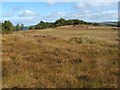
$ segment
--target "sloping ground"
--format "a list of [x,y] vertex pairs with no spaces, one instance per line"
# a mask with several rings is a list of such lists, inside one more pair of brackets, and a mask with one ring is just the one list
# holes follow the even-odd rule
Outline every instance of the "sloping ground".
[[26,88],[24,87],[31,88],[35,87],[42,88],[60,88],[65,87],[69,88],[90,87],[94,88],[97,87],[97,88],[102,87],[117,87],[118,63],[118,48],[117,44],[118,40],[118,31],[109,28],[105,28],[101,30],[97,29],[95,30],[84,28],[84,29],[72,27],[65,27],[61,28],[57,28],[44,30],[30,31],[24,31],[16,32],[12,34],[3,35],[2,43],[3,45],[2,51],[3,53],[3,88],[10,87],[18,87]]

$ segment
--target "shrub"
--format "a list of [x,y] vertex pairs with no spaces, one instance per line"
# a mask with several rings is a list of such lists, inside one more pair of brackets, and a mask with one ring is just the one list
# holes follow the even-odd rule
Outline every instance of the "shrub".
[[5,21],[2,25],[2,33],[10,33],[14,31],[14,27],[12,23],[9,21]]

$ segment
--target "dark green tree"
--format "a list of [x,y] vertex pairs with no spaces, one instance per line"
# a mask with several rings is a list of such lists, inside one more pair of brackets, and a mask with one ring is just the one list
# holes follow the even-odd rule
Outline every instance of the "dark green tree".
[[21,27],[19,23],[15,26],[15,31],[17,31],[21,30]]
[[21,30],[24,30],[24,24],[21,24]]
[[73,25],[74,23],[74,21],[70,19],[71,20],[67,20],[66,23],[66,25]]
[[97,23],[93,23],[94,26],[99,26],[99,24]]
[[9,21],[4,21],[2,24],[2,32],[5,33],[10,33],[14,31],[14,27],[12,23],[8,20]]
[[74,22],[73,25],[75,26],[80,24],[82,22],[80,20],[76,19],[72,21]]
[[66,20],[63,18],[59,18],[61,19],[56,20],[54,24],[55,24],[56,28],[58,26],[62,26],[66,25]]
[[118,21],[117,26],[118,27],[120,27],[120,21]]

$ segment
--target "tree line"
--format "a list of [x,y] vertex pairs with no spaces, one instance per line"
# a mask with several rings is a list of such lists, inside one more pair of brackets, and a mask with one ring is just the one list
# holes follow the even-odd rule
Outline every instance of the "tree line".
[[[99,23],[95,23],[87,22],[82,20],[76,19],[72,19],[66,20],[63,18],[61,18],[59,19],[54,22],[48,22],[40,21],[37,25],[31,26],[29,26],[29,29],[40,29],[53,28],[61,26],[72,25],[76,26],[77,25],[87,25],[100,26],[100,24]],[[18,23],[15,27],[12,23],[12,21],[11,23],[8,19],[7,21],[3,21],[5,22],[0,23],[0,26],[2,26],[2,33],[12,33],[13,31],[17,31],[24,30],[25,29],[24,24],[20,24]],[[117,26],[118,27],[120,27],[120,21],[118,21]]]
[[30,26],[29,30],[30,29],[40,29],[53,28],[61,26],[72,25],[76,26],[77,25],[92,25],[99,26],[99,24],[97,23],[92,23],[81,20],[77,19],[72,19],[66,20],[63,18],[61,18],[57,20],[56,21],[51,23],[49,22],[40,21],[38,24],[34,26]]
[[24,29],[24,24],[19,24],[19,23],[15,26],[12,24],[13,23],[8,20],[5,21],[1,23],[0,23],[2,27],[2,33],[12,33],[14,31],[19,31]]

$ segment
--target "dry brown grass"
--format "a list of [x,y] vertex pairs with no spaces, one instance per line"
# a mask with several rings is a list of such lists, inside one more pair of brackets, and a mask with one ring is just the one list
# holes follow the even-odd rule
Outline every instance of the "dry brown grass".
[[[12,34],[8,34],[3,36],[2,44],[3,44],[2,52],[3,56],[3,86],[4,88],[9,87],[19,87],[26,88],[24,87],[31,88],[35,87],[42,88],[80,88],[84,87],[95,88],[104,87],[108,88],[113,87],[117,87],[118,62],[118,48],[117,43],[118,43],[117,39],[118,39],[117,35],[118,31],[107,27],[103,29],[99,28],[92,30],[92,28],[86,28],[82,29],[79,27],[62,27],[60,28],[48,29],[40,31],[41,30],[32,31],[28,31],[16,32]],[[35,33],[41,36],[34,37]],[[40,35],[45,35],[45,37]]]

